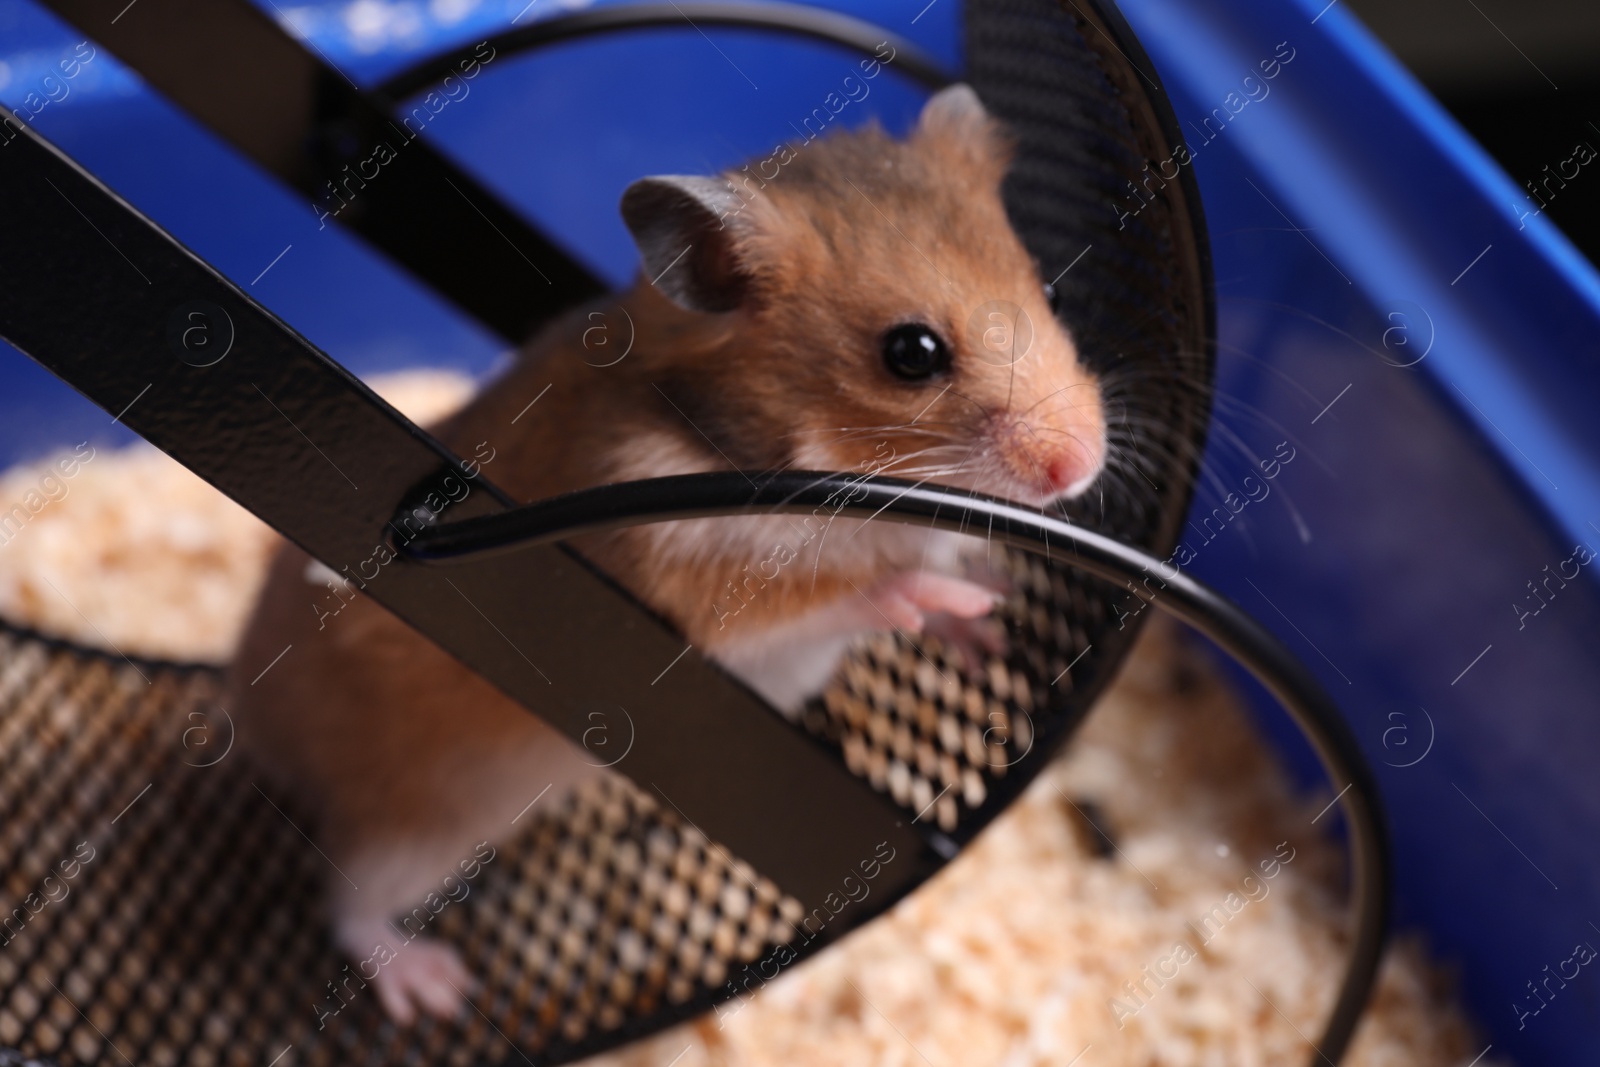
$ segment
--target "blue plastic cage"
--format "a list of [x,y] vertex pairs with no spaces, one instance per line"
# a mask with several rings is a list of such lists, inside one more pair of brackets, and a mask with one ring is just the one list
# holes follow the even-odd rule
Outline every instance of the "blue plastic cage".
[[[1600,981],[1577,979],[1539,1011],[1526,986],[1585,941],[1600,942],[1600,780],[1599,588],[1589,574],[1567,575],[1577,545],[1600,549],[1600,291],[1600,276],[1509,179],[1342,6],[1320,0],[1124,0],[1120,7],[1154,62],[1189,138],[1189,158],[1151,162],[1155,175],[1193,167],[1211,230],[1220,320],[1219,391],[1209,453],[1187,537],[1196,576],[1229,594],[1298,652],[1339,702],[1378,768],[1394,831],[1399,924],[1427,930],[1436,953],[1458,966],[1467,998],[1498,1049],[1523,1064],[1579,1063],[1600,1037]],[[615,208],[623,187],[641,173],[706,172],[769,150],[851,67],[833,48],[746,31],[682,27],[502,57],[430,123],[428,136],[612,284],[628,282],[636,259]],[[221,144],[101,49],[32,118],[44,135],[356,374],[420,364],[485,372],[502,353],[499,341]],[[359,84],[372,84],[422,54],[576,6],[563,0],[312,0],[293,6],[261,3]],[[15,462],[70,442],[123,445],[132,435],[28,359],[10,350],[0,360],[0,461]],[[0,0],[0,103],[20,107],[83,37],[29,0]],[[960,0],[893,3],[823,4],[892,28],[959,72]],[[891,75],[842,118],[906,128],[924,94]],[[1293,453],[1268,498],[1240,505],[1242,479],[1258,458]],[[1315,767],[1286,723],[1266,709],[1263,718],[1308,781]],[[1138,211],[1133,190],[1107,212]],[[1094,270],[1092,247],[1071,269]]]

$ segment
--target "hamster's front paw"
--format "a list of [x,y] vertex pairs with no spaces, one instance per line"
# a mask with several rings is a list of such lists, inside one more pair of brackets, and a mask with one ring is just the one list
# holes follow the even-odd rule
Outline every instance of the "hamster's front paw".
[[861,586],[820,608],[762,629],[755,629],[707,644],[707,654],[740,678],[776,708],[793,717],[807,701],[823,691],[851,642],[868,632],[896,631],[903,634],[921,634],[930,623],[940,627],[951,621],[984,619],[1003,598],[1001,594],[976,582],[927,570],[897,572],[865,588]]
[[372,983],[385,1010],[394,1021],[402,1026],[409,1025],[416,1019],[417,1007],[441,1019],[455,1018],[461,1011],[467,992],[474,983],[456,948],[449,944],[426,937],[420,937],[404,945],[401,951],[380,968]]
[[867,597],[882,616],[896,628],[915,633],[923,632],[930,615],[944,614],[959,619],[977,619],[988,615],[1002,599],[1001,594],[977,582],[929,571],[905,571],[876,583]]
[[998,580],[987,574],[959,578],[925,570],[897,574],[875,586],[870,598],[875,606],[897,629],[936,638],[969,673],[979,673],[990,656],[1003,655],[1008,645],[1005,625],[991,613],[1005,599]]

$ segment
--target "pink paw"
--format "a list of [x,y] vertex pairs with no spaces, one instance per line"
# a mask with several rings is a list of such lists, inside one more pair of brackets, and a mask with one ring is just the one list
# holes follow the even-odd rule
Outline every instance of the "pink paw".
[[870,602],[868,624],[880,629],[886,624],[906,635],[923,634],[936,639],[968,674],[980,673],[989,657],[1003,655],[1009,645],[1005,624],[991,613],[1006,597],[996,586],[1008,585],[1000,575],[978,574],[982,581],[925,571],[907,571],[878,582],[867,597]]
[[1002,599],[999,593],[972,581],[926,571],[911,571],[898,574],[877,584],[869,596],[875,607],[897,628],[911,632],[923,632],[930,614],[945,614],[960,619],[975,619],[987,616]]
[[402,1026],[409,1025],[415,1020],[418,1007],[436,1017],[450,1019],[458,1015],[473,982],[455,946],[428,938],[420,938],[406,944],[389,962],[383,965],[372,982],[382,1005],[392,1019]]

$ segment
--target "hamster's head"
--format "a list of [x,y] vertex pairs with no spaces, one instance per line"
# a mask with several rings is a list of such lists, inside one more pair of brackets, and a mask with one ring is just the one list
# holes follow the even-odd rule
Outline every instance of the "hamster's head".
[[1011,145],[968,86],[955,86],[931,97],[910,137],[899,142],[874,126],[777,147],[771,156],[717,178],[644,178],[628,188],[621,205],[655,293],[677,306],[679,336],[694,332],[699,343],[668,345],[644,364],[660,391],[731,461],[741,466],[873,472],[964,486],[1039,507],[1079,495],[1099,476],[1108,447],[1101,391],[1055,313],[1050,288],[1010,225],[999,193]]

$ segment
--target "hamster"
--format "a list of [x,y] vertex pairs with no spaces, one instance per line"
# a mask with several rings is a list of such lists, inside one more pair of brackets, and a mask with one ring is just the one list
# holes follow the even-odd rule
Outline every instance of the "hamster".
[[[494,455],[484,475],[527,502],[594,485],[689,472],[794,468],[889,475],[981,490],[1042,509],[1082,493],[1102,472],[1107,446],[1101,391],[1052,311],[1046,284],[1009,223],[999,194],[1011,143],[968,86],[954,86],[931,97],[905,141],[871,127],[784,146],[759,166],[714,177],[645,177],[626,189],[620,208],[642,256],[643,277],[621,297],[571,312],[528,345],[506,373],[431,431],[460,455]],[[332,573],[291,546],[278,555],[239,649],[232,700],[240,738],[279,789],[295,790],[321,817],[318,844],[330,861],[332,934],[395,1021],[458,1014],[473,982],[453,948],[394,922],[482,842],[500,843],[547,784],[546,804],[600,771],[582,750],[352,588],[336,619],[308,607]],[[670,522],[573,540],[573,546],[676,626],[690,643],[790,715],[825,686],[849,643],[869,630],[941,631],[974,642],[1001,593],[981,568],[984,540],[887,522],[759,515]],[[246,684],[291,642],[294,659]]]

